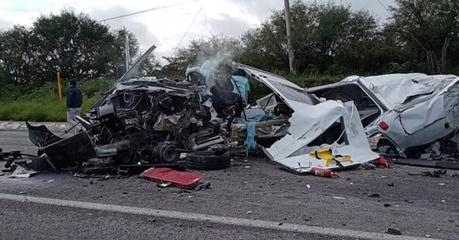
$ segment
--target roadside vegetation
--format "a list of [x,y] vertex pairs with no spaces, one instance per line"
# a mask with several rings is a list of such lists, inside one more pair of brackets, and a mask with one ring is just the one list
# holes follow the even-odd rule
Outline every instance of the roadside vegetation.
[[[66,114],[65,97],[68,87],[68,81],[64,81],[63,88],[63,100],[59,100],[56,84],[46,83],[41,86],[32,88],[19,88],[13,85],[7,86],[3,86],[0,92],[0,120],[12,120],[23,121],[27,120],[36,121],[66,121]],[[84,95],[84,99],[82,109],[84,112],[88,111],[93,104],[98,100],[103,93],[113,87],[114,80],[106,78],[99,78],[79,81],[79,85]]]
[[[215,36],[205,39],[196,39],[186,46],[179,48],[174,55],[166,58],[167,63],[161,67],[153,55],[142,68],[144,74],[183,80],[187,66],[191,64],[197,65],[210,58],[226,58],[284,76],[301,86],[308,87],[331,83],[350,75],[370,75],[390,73],[422,72],[432,74],[459,74],[459,0],[395,0],[394,5],[389,7],[389,18],[385,20],[376,18],[366,11],[356,11],[345,5],[335,3],[319,4],[299,0],[291,2],[292,30],[296,74],[289,74],[285,23],[283,10],[275,11],[259,26],[249,30],[238,37]],[[129,37],[131,58],[135,59],[140,53],[137,39],[132,33],[119,29],[112,29],[82,13],[76,13],[70,10],[64,10],[59,14],[42,15],[29,27],[17,25],[9,29],[0,29],[0,120],[63,121],[66,117],[65,101],[58,101],[55,87],[57,66],[64,80],[64,91],[70,79],[78,80],[85,96],[83,110],[87,110],[98,98],[125,70],[123,53],[125,35]]]
[[[64,80],[63,87],[63,98],[61,102],[58,97],[56,84],[48,82],[41,86],[32,88],[22,87],[18,87],[14,85],[4,85],[0,91],[0,120],[10,120],[23,121],[27,120],[36,121],[66,121],[66,116],[65,97],[68,87],[68,82]],[[101,95],[114,86],[115,80],[107,78],[98,78],[96,79],[81,80],[78,84],[84,95],[82,111],[86,112],[100,99]],[[341,76],[317,76],[289,75],[288,79],[301,86],[310,87],[334,82],[340,80]]]

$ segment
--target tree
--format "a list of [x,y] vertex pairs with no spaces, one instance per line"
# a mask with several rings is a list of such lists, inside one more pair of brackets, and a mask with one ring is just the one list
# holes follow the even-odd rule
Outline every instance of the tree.
[[[98,22],[83,14],[77,14],[70,10],[63,10],[57,15],[43,15],[35,21],[30,29],[22,26],[17,26],[10,30],[0,33],[0,67],[6,71],[8,80],[13,83],[28,84],[41,84],[46,81],[54,80],[57,66],[61,69],[61,74],[64,79],[74,79],[93,78],[101,76],[114,76],[120,64],[124,62],[124,36],[126,32],[122,30],[115,32],[110,31],[109,27]],[[138,49],[138,42],[132,33],[128,33],[130,40],[131,56],[136,56]]]
[[[381,31],[375,19],[367,12],[361,11],[353,12],[349,6],[330,4],[307,4],[301,1],[297,1],[291,7],[293,45],[296,58],[296,67],[299,72],[308,73],[327,73],[331,74],[381,72],[385,70],[389,64],[385,62],[378,64],[370,63],[375,60],[386,60],[387,57],[380,58],[374,54],[375,47],[381,48],[385,47]],[[285,36],[286,32],[283,11],[275,11],[261,26],[246,33],[242,39],[244,50],[241,57],[242,61],[268,70],[287,73],[288,59]]]
[[36,46],[34,45],[30,36],[30,32],[23,26],[15,26],[11,29],[0,33],[0,65],[4,72],[4,77],[18,83],[25,83],[35,81],[34,66],[36,63],[36,59],[34,56]]
[[[454,66],[458,66],[459,62],[457,55],[457,42],[459,39],[459,1],[455,0],[397,0],[395,7],[391,7],[392,20],[387,27],[398,29],[399,38],[406,44],[406,50],[413,58],[417,66],[417,70],[422,70],[431,73],[443,73],[447,72]],[[447,62],[448,56],[451,62]]]
[[76,79],[98,77],[108,73],[113,70],[113,67],[122,54],[120,45],[122,44],[110,32],[108,27],[99,23],[83,14],[78,15],[71,11],[65,10],[58,15],[40,16],[33,24],[31,31],[31,35],[36,46],[36,50],[35,54],[38,61],[35,67],[40,80],[52,78],[55,67],[59,66],[63,77],[69,79]]

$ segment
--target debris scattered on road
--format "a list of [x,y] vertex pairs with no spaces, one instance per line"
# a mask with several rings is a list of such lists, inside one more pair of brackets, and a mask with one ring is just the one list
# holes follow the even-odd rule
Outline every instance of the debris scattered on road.
[[369,194],[369,197],[376,198],[380,198],[381,196],[381,194],[377,193],[376,193]]
[[[172,168],[150,168],[141,174],[141,176],[147,179],[154,181],[160,182],[161,184],[165,183],[169,183],[173,185],[181,188],[190,189],[195,187],[203,178],[203,176],[199,174],[188,172],[183,172],[171,169]],[[166,187],[169,185],[165,184],[160,187]]]
[[408,173],[408,175],[409,175],[416,176],[414,175],[427,176],[432,177],[439,178],[446,175],[447,171],[446,169],[438,169],[440,170],[427,171],[423,171],[420,173]]
[[402,232],[401,231],[394,228],[388,228],[386,232],[387,234],[396,235],[402,235]]
[[170,186],[173,185],[169,182],[160,182],[162,183],[158,183],[157,186],[161,188],[165,188]]
[[459,160],[458,156],[454,156],[439,160],[431,159],[432,158],[426,159],[421,159],[423,158],[416,159],[412,159],[394,158],[393,161],[395,163],[404,165],[417,166],[424,167],[437,168],[444,169],[459,170]]
[[211,188],[211,183],[209,182],[204,182],[206,183],[200,182],[199,181],[198,185],[195,186],[194,189],[195,190],[197,191],[206,190]]
[[343,197],[337,196],[333,196],[331,197],[337,200],[344,200],[347,198]]
[[386,168],[390,168],[390,166],[388,160],[383,156],[381,156],[376,160],[375,165],[378,166]]
[[15,169],[9,177],[12,178],[28,178],[38,173],[40,172],[38,172],[33,170],[29,170],[23,167],[18,165],[19,166],[15,166]]
[[361,167],[362,168],[366,170],[373,170],[377,167],[373,164],[371,163],[364,163],[360,165]]
[[326,177],[337,177],[338,175],[338,174],[330,169],[325,169],[317,167],[312,167],[310,171],[310,174],[315,176]]

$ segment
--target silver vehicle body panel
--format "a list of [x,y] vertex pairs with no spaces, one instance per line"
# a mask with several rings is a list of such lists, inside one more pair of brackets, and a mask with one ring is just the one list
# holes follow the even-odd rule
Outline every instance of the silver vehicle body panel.
[[[438,139],[446,136],[459,128],[459,92],[458,77],[453,75],[429,75],[418,73],[412,73],[408,74],[393,74],[365,77],[352,76],[344,79],[339,83],[307,89],[313,93],[318,90],[329,89],[349,84],[358,84],[367,95],[374,100],[379,107],[384,110],[380,116],[365,128],[367,135],[371,136],[378,132],[384,135],[384,137],[392,142],[398,149],[403,150],[412,147],[428,144]],[[389,128],[385,130],[380,128],[377,124],[383,121],[388,124]]]

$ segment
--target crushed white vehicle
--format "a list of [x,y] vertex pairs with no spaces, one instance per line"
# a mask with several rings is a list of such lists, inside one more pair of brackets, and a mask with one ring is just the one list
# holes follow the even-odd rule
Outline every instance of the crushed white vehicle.
[[[293,111],[288,120],[290,125],[285,135],[268,147],[263,149],[270,159],[296,173],[305,173],[310,171],[312,167],[316,167],[332,169],[345,168],[377,159],[379,155],[371,150],[356,108],[352,102],[344,102],[332,100],[322,101],[291,82],[279,76],[237,63],[237,67],[247,72],[249,76],[268,86],[278,98],[273,98],[268,101],[282,101]],[[275,106],[277,103],[264,104]]]
[[459,83],[459,77],[452,75],[429,75],[418,73],[409,74],[392,74],[366,77],[350,76],[337,83],[315,87],[306,90],[321,98],[354,102],[359,112],[363,125],[370,140],[374,142],[375,148],[385,149],[390,148],[403,157],[418,158],[423,150],[436,141],[449,140],[455,140],[455,134],[459,127]]

